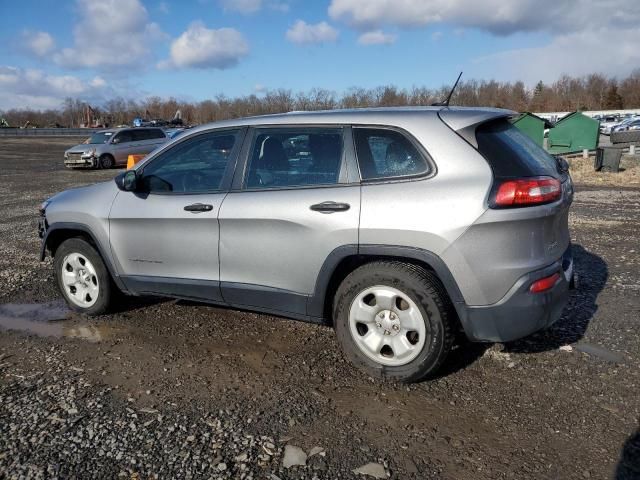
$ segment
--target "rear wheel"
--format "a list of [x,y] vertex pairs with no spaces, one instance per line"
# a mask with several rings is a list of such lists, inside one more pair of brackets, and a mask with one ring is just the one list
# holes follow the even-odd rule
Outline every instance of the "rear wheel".
[[366,264],[348,275],[339,287],[334,300],[334,323],[338,339],[347,357],[354,365],[372,376],[406,382],[418,381],[432,374],[441,366],[450,350],[454,339],[453,316],[452,306],[440,281],[433,273],[415,265],[390,261]]
[[99,168],[105,169],[109,169],[113,168],[115,164],[115,160],[112,155],[107,154],[103,154],[99,159]]
[[55,254],[54,267],[58,287],[70,308],[76,311],[90,315],[99,315],[106,312],[110,304],[114,291],[110,276],[100,256],[93,246],[81,238],[73,238],[65,241],[59,246]]

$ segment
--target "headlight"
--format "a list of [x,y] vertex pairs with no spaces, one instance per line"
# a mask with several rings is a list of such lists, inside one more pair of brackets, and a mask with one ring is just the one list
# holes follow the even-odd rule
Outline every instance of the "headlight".
[[96,151],[96,149],[94,148],[90,150],[83,153],[85,154],[81,155],[84,157],[93,157],[95,155]]
[[45,212],[47,207],[51,202],[51,201],[52,200],[48,199],[44,201],[43,201],[40,206],[39,208],[39,212],[41,216],[45,216]]

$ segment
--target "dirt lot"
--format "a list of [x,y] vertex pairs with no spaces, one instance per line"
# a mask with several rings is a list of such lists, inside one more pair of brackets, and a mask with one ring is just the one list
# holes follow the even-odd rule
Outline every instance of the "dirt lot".
[[[347,365],[329,328],[262,315],[165,300],[127,301],[117,314],[93,319],[67,315],[54,285],[51,263],[39,264],[36,209],[41,200],[62,189],[112,178],[116,171],[67,171],[61,165],[62,152],[73,139],[2,139],[0,150],[0,305],[0,331],[0,478],[106,478],[249,478],[274,480],[292,478],[370,478],[352,472],[365,464],[380,478],[508,479],[640,478],[640,336],[638,320],[640,312],[640,188],[578,186],[570,219],[579,281],[563,317],[552,329],[516,343],[493,345],[459,344],[439,378],[409,387],[375,382]],[[302,452],[309,454],[304,465],[285,468],[283,462]]]

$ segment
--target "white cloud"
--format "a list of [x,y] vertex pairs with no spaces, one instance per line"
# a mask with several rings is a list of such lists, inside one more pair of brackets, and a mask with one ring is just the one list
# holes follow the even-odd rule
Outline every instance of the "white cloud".
[[265,3],[263,0],[219,0],[220,4],[225,11],[236,12],[245,15],[253,14],[266,7],[268,9],[284,13],[288,12],[290,8],[288,3],[284,1],[276,0],[269,1]]
[[293,26],[286,31],[286,38],[293,43],[302,44],[308,44],[334,42],[338,39],[339,32],[325,21],[315,24],[308,24],[302,20],[297,20]]
[[234,11],[243,14],[249,14],[254,13],[260,10],[262,6],[262,0],[220,0],[221,5],[224,9],[230,11]]
[[[554,80],[562,74],[577,75],[598,71],[611,75],[626,75],[640,64],[638,42],[640,27],[640,0],[578,0],[568,1],[546,0],[420,0],[332,0],[327,11],[333,20],[343,22],[359,32],[375,30],[385,27],[408,29],[444,24],[452,28],[454,36],[463,37],[467,30],[473,29],[504,37],[516,33],[545,33],[548,39],[546,44],[538,47],[502,51],[476,60],[470,68],[465,68],[465,75],[506,80],[522,79],[528,82],[538,79]],[[441,34],[437,32],[432,34],[433,41],[441,40]]]
[[72,68],[96,68],[108,70],[126,67],[141,68],[151,59],[151,44],[167,37],[156,23],[149,22],[147,10],[139,0],[76,0],[80,17],[73,30],[74,45],[63,49],[54,54],[53,61],[62,66]]
[[481,29],[501,35],[525,31],[548,31],[553,32],[559,29],[570,31],[584,30],[588,27],[604,23],[620,27],[631,26],[637,27],[640,22],[640,2],[625,0],[578,0],[573,2],[552,0],[485,0],[481,2],[472,0],[332,0],[329,9],[329,15],[335,20],[341,20],[359,29],[368,29],[384,25],[391,25],[401,27],[417,27],[435,23],[446,23]]
[[0,66],[0,109],[21,108],[27,107],[37,109],[58,108],[65,97],[98,98],[105,94],[106,83],[102,78],[96,77],[88,83],[75,76],[69,75],[51,75],[37,69],[25,69],[9,66]]
[[55,41],[49,33],[41,31],[33,32],[34,31],[24,30],[21,36],[22,40],[22,44],[30,53],[39,57],[43,57],[52,51],[55,47]]
[[240,32],[232,28],[208,29],[200,22],[194,22],[177,38],[172,42],[170,50],[170,58],[159,63],[158,67],[163,69],[172,68],[204,68],[225,69],[235,66],[249,51],[248,43]]
[[362,45],[372,45],[389,44],[393,44],[396,40],[396,35],[385,33],[381,30],[374,30],[361,34],[358,38],[358,43]]
[[638,28],[628,28],[626,29],[604,29],[581,32],[574,32],[558,35],[544,46],[509,50],[478,58],[470,68],[470,75],[486,78],[499,78],[503,80],[522,80],[532,87],[537,81],[553,82],[563,73],[573,76],[581,76],[596,72],[600,72],[610,76],[626,76],[640,64],[640,48],[638,48]]
[[104,87],[108,84],[107,83],[103,78],[99,76],[95,76],[89,83],[90,86],[96,88],[100,88]]

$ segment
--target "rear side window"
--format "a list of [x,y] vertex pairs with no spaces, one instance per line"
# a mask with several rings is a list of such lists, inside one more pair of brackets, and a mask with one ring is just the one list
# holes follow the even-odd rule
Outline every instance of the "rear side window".
[[247,188],[280,188],[317,185],[330,185],[338,182],[343,146],[343,134],[341,128],[331,128],[312,127],[308,128],[274,128],[257,130],[253,144],[246,183]]
[[409,140],[402,134],[394,130],[371,128],[354,128],[353,132],[362,180],[382,179],[420,175],[430,172],[429,165],[425,158]]
[[560,173],[557,160],[525,134],[506,120],[501,119],[481,125],[476,129],[476,138],[479,152],[484,156],[489,163],[496,178],[513,178],[543,176],[559,177]]

